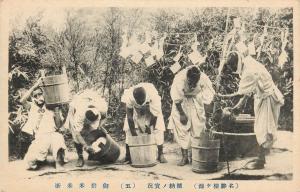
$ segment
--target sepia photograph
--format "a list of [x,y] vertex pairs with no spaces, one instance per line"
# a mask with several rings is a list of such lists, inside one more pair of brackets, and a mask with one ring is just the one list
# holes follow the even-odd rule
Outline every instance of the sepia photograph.
[[[1,34],[1,39],[7,39],[7,45],[0,44],[7,53],[7,79],[3,78],[7,91],[1,93],[1,103],[5,103],[2,130],[6,144],[0,147],[4,151],[5,171],[0,177],[4,181],[0,191],[28,191],[17,184],[10,190],[12,180],[32,185],[43,185],[50,191],[61,191],[138,190],[218,191],[246,189],[242,181],[264,182],[295,182],[296,137],[294,133],[295,121],[294,95],[295,43],[295,9],[294,5],[286,6],[249,6],[233,3],[226,6],[191,6],[160,6],[153,1],[154,6],[98,6],[89,5],[73,6],[71,2],[58,6],[46,6],[48,1],[40,6],[25,7],[9,5],[6,0],[6,7],[11,7],[1,22],[6,21],[6,35]],[[268,191],[272,190],[272,185],[268,184]],[[192,184],[183,183],[192,180]],[[294,191],[299,189],[289,188]]]

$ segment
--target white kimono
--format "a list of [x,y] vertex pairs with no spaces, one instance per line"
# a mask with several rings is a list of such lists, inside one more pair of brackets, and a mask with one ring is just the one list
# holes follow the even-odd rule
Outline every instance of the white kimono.
[[[70,129],[71,132],[75,143],[80,143],[75,135],[75,132],[80,132],[83,137],[93,130],[97,129],[102,115],[106,114],[107,110],[108,107],[106,102],[97,92],[90,90],[85,90],[83,93],[75,95],[71,103],[70,102],[70,107],[72,107],[75,109],[75,113],[70,115],[73,115],[73,119],[74,127],[70,127],[69,124],[69,119],[70,117],[68,115],[67,119],[65,123],[67,129]],[[98,110],[100,115],[99,116],[97,120],[88,126],[86,126],[85,115],[89,105],[93,106]]]
[[[156,124],[155,129],[151,131],[154,135],[157,145],[162,145],[164,141],[164,136],[165,126],[163,117],[161,109],[161,98],[153,84],[149,83],[140,83],[130,88],[125,90],[121,100],[124,103],[126,103],[126,107],[134,109],[133,118],[138,135],[143,134],[147,134],[143,132],[145,132],[146,126],[150,126],[151,115],[157,116],[157,120]],[[146,91],[146,100],[144,105],[138,105],[134,99],[133,92],[136,87],[143,87]],[[123,129],[126,134],[126,138],[125,143],[128,143],[128,139],[131,135],[126,115]],[[144,110],[144,114],[140,113]]]
[[[169,122],[168,129],[173,129],[175,138],[179,144],[183,149],[188,149],[191,144],[191,137],[199,137],[202,130],[206,128],[205,124],[206,120],[204,108],[204,104],[209,104],[213,99],[215,92],[213,88],[210,80],[207,75],[201,72],[200,78],[195,89],[190,91],[187,84],[187,68],[176,75],[173,82],[171,89],[171,97],[173,101],[173,104]],[[177,111],[176,103],[181,103],[183,110],[188,117],[188,121],[186,125],[183,125],[180,121],[180,115],[178,109]]]
[[31,103],[31,107],[29,112],[28,121],[22,129],[22,131],[26,132],[30,134],[35,134],[35,138],[32,143],[29,147],[28,151],[24,158],[24,159],[31,167],[35,161],[44,161],[50,152],[55,160],[59,149],[66,149],[65,141],[62,134],[56,132],[56,126],[54,120],[54,112],[47,110],[44,106],[41,110],[35,103]]
[[284,100],[283,96],[274,83],[270,74],[263,65],[250,56],[248,56],[243,59],[244,65],[244,69],[239,86],[238,94],[254,94],[254,105],[255,119],[254,130],[256,134],[257,140],[259,144],[265,147],[271,147],[276,137],[276,132],[278,125],[278,120],[280,112],[280,107],[284,104]]

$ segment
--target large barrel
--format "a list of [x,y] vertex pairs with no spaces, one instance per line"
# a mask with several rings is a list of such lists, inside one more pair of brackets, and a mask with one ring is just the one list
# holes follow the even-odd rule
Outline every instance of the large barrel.
[[90,145],[91,145],[100,138],[104,138],[106,142],[104,143],[106,144],[100,144],[99,147],[101,149],[100,151],[93,154],[91,154],[88,156],[88,160],[98,161],[99,162],[102,164],[106,164],[113,163],[119,158],[120,154],[120,146],[113,140],[109,134],[107,134],[105,130],[101,129],[91,131],[87,136],[84,136],[84,138],[87,144]]
[[241,114],[235,118],[232,122],[226,124],[222,124],[222,130],[217,131],[213,131],[214,137],[217,139],[221,139],[221,143],[220,156],[219,160],[221,161],[232,160],[238,157],[242,158],[246,157],[250,157],[257,156],[259,146],[257,142],[255,133],[254,132],[254,117],[250,115],[246,114]]
[[157,149],[154,137],[152,134],[143,134],[145,135],[132,136],[128,137],[128,143],[130,151],[131,159],[132,162],[131,166],[134,167],[140,168],[147,167],[151,167],[156,165],[157,153]]
[[70,98],[69,88],[67,75],[66,74],[62,74],[60,75],[55,75],[43,77],[43,86],[45,102],[48,106],[49,105],[61,104],[69,102]]
[[208,173],[215,172],[218,170],[219,158],[220,140],[211,140],[207,139],[193,138],[192,143],[192,171],[196,172],[197,173]]

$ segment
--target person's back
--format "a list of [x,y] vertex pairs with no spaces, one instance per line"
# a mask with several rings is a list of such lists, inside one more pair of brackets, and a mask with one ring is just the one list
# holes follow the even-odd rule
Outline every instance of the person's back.
[[245,68],[241,78],[241,82],[240,85],[244,86],[248,86],[245,84],[253,84],[253,89],[255,89],[254,93],[255,93],[257,98],[265,97],[270,95],[274,93],[278,99],[279,102],[283,102],[283,97],[282,95],[276,86],[273,80],[271,75],[268,71],[263,64],[260,63],[250,56],[248,56],[244,58],[244,62]]

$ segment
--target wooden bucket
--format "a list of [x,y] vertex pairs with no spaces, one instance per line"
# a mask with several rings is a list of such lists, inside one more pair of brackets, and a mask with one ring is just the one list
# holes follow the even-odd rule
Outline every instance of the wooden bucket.
[[93,154],[91,154],[88,156],[88,160],[91,160],[100,162],[102,164],[106,164],[113,163],[119,158],[120,154],[120,146],[112,139],[110,135],[106,133],[106,131],[97,129],[90,132],[85,138],[85,140],[88,145],[92,145],[96,140],[100,138],[100,137],[105,138],[106,142],[105,144],[102,144],[98,147],[102,149],[100,151]]
[[157,148],[154,137],[152,134],[144,134],[146,135],[130,136],[128,139],[128,143],[130,151],[131,159],[132,163],[131,166],[136,168],[151,167],[156,165],[157,153]]
[[192,145],[192,171],[198,173],[208,173],[215,172],[218,170],[219,158],[220,140],[211,140],[207,139],[193,138]]
[[220,139],[221,141],[220,156],[219,161],[223,162],[227,160],[233,160],[238,157],[242,158],[246,157],[250,157],[257,156],[259,146],[257,142],[255,133],[254,132],[254,117],[246,114],[241,114],[235,118],[230,124],[223,124],[222,130],[216,131],[211,131],[216,139]]
[[70,101],[70,95],[69,91],[68,78],[66,73],[64,69],[63,72],[63,74],[59,75],[43,76],[43,88],[45,101],[46,105],[53,105],[66,103]]

